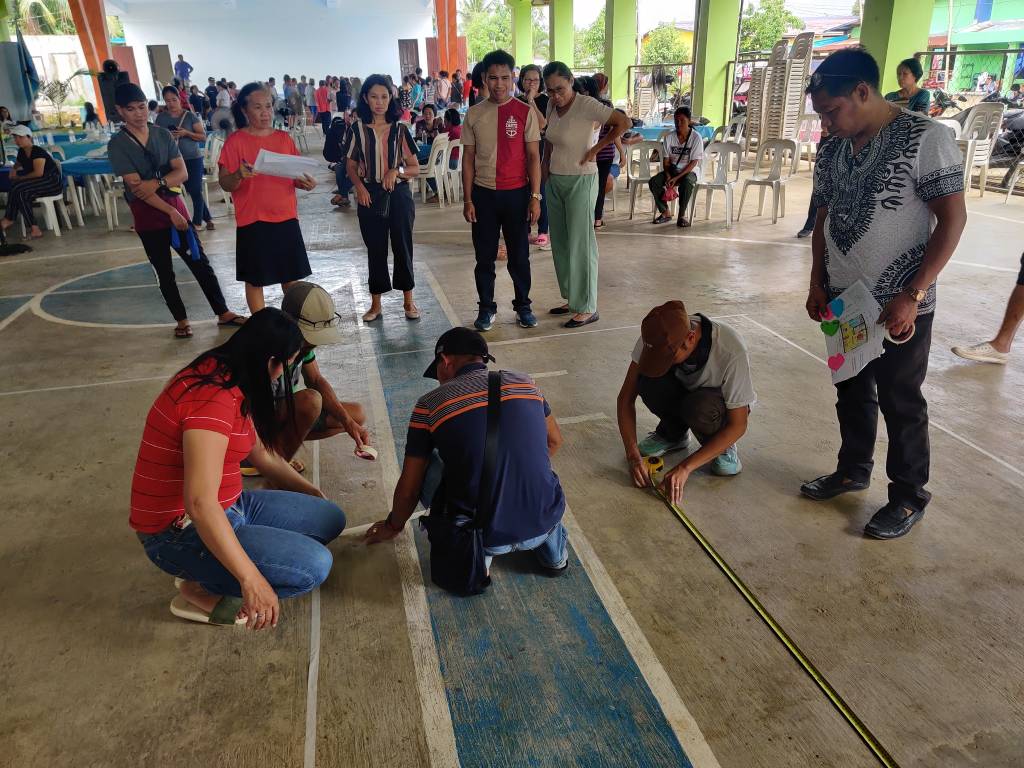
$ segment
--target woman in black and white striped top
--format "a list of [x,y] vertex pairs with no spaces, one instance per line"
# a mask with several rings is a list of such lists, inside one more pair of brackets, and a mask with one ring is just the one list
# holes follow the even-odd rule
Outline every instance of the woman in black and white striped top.
[[[372,322],[382,315],[381,296],[394,288],[403,291],[405,316],[409,320],[419,320],[420,314],[413,300],[414,283],[412,262],[413,254],[412,232],[415,216],[415,207],[408,180],[417,176],[419,171],[415,143],[407,127],[399,122],[401,111],[398,101],[394,99],[387,79],[382,75],[371,75],[361,86],[356,110],[359,118],[353,125],[347,153],[347,171],[356,192],[360,230],[368,252],[369,288],[372,298],[371,308],[363,315],[364,322]],[[393,280],[388,271],[388,239],[394,252]]]

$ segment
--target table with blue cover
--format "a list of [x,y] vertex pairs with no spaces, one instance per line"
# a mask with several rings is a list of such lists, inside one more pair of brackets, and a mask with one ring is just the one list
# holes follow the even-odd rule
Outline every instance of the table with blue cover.
[[83,156],[69,159],[61,164],[62,169],[65,179],[77,179],[77,184],[88,190],[90,199],[94,214],[98,215],[105,210],[102,193],[99,187],[98,176],[105,175],[114,175],[113,169],[107,157],[97,158],[88,158]]
[[[647,141],[658,141],[663,132],[674,130],[674,123],[663,123],[658,125],[646,125],[638,129],[633,129],[637,132]],[[710,125],[695,125],[694,128],[705,142],[711,139],[716,129]]]

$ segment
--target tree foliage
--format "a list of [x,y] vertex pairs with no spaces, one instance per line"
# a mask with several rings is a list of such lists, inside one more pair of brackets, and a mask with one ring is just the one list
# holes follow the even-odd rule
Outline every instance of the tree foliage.
[[20,27],[25,35],[76,35],[76,30],[70,12],[67,0],[14,0],[11,4],[11,17]]
[[[468,58],[470,62],[478,62],[490,51],[500,48],[508,51],[512,51],[512,9],[501,0],[460,0],[459,19],[460,33],[466,36]],[[539,52],[546,55],[548,44],[548,31],[541,22],[540,14],[535,11],[531,14],[533,30],[533,49],[535,56]],[[516,62],[522,64],[531,62]]]
[[64,104],[72,94],[75,79],[82,75],[87,76],[92,73],[87,69],[79,69],[63,80],[43,80],[40,84],[39,94],[53,105],[57,113],[58,126],[63,127],[62,110]]
[[596,19],[589,26],[575,29],[574,44],[575,65],[584,69],[602,70],[605,65],[605,8],[602,7]]
[[649,32],[641,47],[641,64],[670,64],[683,63],[690,60],[690,51],[678,29],[673,24],[662,24]]
[[755,11],[752,5],[747,5],[740,24],[741,51],[754,51],[769,50],[783,35],[789,29],[804,29],[804,22],[797,16],[785,8],[784,0],[760,0]]

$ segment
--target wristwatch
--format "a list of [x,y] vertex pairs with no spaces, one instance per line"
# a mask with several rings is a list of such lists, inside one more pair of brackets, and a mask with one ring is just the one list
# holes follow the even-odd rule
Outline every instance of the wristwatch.
[[536,200],[540,201],[543,199],[543,195],[540,193],[531,193],[531,197]]
[[158,179],[158,183],[160,187],[167,188],[167,183],[165,178],[163,177],[159,177]]
[[926,290],[911,288],[913,287],[909,287],[905,290],[912,298],[918,304],[926,298],[927,294]]

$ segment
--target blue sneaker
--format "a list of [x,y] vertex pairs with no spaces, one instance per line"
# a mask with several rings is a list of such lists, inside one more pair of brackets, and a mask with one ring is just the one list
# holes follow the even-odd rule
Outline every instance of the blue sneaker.
[[533,328],[537,326],[538,322],[536,317],[532,311],[529,308],[518,311],[517,316],[517,322],[520,327],[525,328]]
[[689,433],[685,434],[682,439],[675,441],[671,441],[656,432],[650,432],[648,437],[641,441],[638,446],[640,452],[643,457],[660,457],[668,453],[688,449],[690,445],[689,440]]
[[491,330],[495,317],[495,313],[485,310],[480,310],[477,318],[474,323],[474,327],[479,331],[485,332]]
[[714,459],[711,465],[711,473],[718,476],[733,476],[739,474],[742,469],[742,465],[735,444],[728,448],[720,455]]

